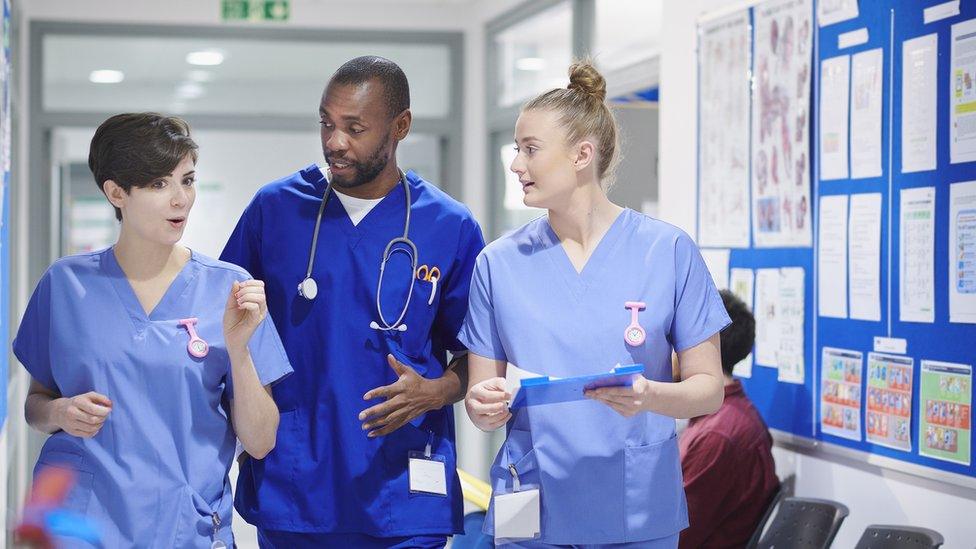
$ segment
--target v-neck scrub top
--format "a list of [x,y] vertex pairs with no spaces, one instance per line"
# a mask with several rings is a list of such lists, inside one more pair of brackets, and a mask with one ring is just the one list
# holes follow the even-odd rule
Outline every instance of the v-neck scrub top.
[[[35,473],[45,466],[67,466],[77,472],[77,481],[65,504],[66,510],[84,515],[100,531],[102,547],[210,548],[214,512],[222,521],[217,537],[232,547],[232,494],[227,475],[235,453],[235,436],[229,418],[228,400],[232,398],[231,366],[223,336],[223,313],[233,282],[252,278],[242,268],[193,253],[153,311],[147,316],[111,249],[58,259],[42,277],[31,298],[13,345],[14,353],[36,381],[67,398],[92,391],[108,396],[114,405],[101,430],[92,438],[78,438],[60,430],[49,437],[41,451]],[[271,318],[263,320],[248,345],[261,384],[270,385],[292,371]],[[211,347],[205,358],[195,358],[188,353],[189,332],[178,320],[197,317],[196,331]],[[66,546],[88,546],[65,539]]]
[[[670,225],[627,209],[620,212],[581,271],[577,272],[545,216],[535,220],[488,245],[477,260],[471,285],[469,309],[459,338],[476,355],[505,361],[532,372],[556,378],[606,372],[618,364],[643,363],[647,379],[671,382],[671,353],[697,346],[731,323],[695,243],[686,234]],[[646,412],[627,419],[599,401],[585,400],[520,408],[509,422],[507,437],[489,472],[494,494],[506,494],[514,490],[509,465],[514,464],[523,488],[540,487],[542,511],[541,542],[553,544],[603,544],[632,542],[670,537],[688,525],[673,418]],[[637,318],[647,335],[643,344],[635,347],[625,342],[624,333],[631,320],[630,300],[647,303]],[[485,533],[493,534],[493,506],[487,516]]]

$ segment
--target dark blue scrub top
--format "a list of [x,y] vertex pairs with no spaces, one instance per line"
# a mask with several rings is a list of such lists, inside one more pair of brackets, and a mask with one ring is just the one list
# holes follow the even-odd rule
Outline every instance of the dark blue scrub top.
[[[414,287],[405,321],[407,332],[382,332],[368,327],[376,318],[376,294],[380,263],[388,241],[403,234],[405,215],[405,190],[399,184],[355,227],[335,195],[328,202],[322,218],[313,271],[320,292],[313,302],[298,296],[297,285],[304,279],[317,214],[326,185],[320,170],[314,165],[264,186],[246,209],[220,258],[241,266],[266,283],[269,308],[295,373],[274,387],[274,396],[282,415],[275,449],[263,460],[248,459],[242,467],[235,504],[242,517],[261,528],[299,532],[361,533],[380,537],[461,532],[462,528],[462,496],[455,470],[454,422],[451,407],[427,413],[383,438],[367,439],[357,415],[380,400],[363,401],[366,391],[396,382],[397,376],[385,360],[389,352],[427,378],[441,377],[446,364],[446,350],[465,349],[456,338],[467,310],[469,285],[475,259],[485,244],[480,227],[466,207],[410,171],[405,178],[412,194],[410,236],[419,250],[418,266],[437,267],[441,273],[431,305],[432,283],[413,276],[406,254],[394,253],[386,267],[381,302],[385,318],[391,322],[399,316],[411,283]],[[449,496],[411,494],[408,487],[408,452],[422,450],[430,439],[435,453],[446,457]]]

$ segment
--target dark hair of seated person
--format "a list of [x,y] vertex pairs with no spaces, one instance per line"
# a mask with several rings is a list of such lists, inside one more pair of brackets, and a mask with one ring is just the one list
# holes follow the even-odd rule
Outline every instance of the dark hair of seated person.
[[720,294],[727,312],[733,323],[720,333],[721,349],[721,359],[723,371],[726,375],[731,376],[734,366],[749,355],[753,348],[755,337],[755,318],[745,303],[729,290],[720,290]]

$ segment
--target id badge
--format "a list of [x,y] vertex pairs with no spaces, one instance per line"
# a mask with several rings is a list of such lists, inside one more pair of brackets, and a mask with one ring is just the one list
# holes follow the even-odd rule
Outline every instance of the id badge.
[[496,544],[539,538],[541,534],[540,515],[541,502],[539,488],[534,488],[522,490],[520,480],[514,464],[509,464],[509,470],[513,478],[513,492],[509,494],[495,495],[494,500],[494,528]]
[[409,489],[411,493],[446,496],[447,492],[446,458],[441,455],[431,453],[431,442],[429,441],[423,452],[411,451],[408,455],[408,465]]

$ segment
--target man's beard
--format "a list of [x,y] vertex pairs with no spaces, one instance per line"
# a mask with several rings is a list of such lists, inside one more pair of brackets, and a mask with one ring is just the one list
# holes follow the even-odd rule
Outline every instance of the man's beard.
[[348,162],[354,170],[354,175],[350,178],[345,178],[339,175],[333,174],[331,183],[340,188],[354,188],[373,181],[386,167],[389,162],[390,157],[383,150],[390,135],[387,135],[382,141],[379,147],[362,162],[357,161],[353,162],[341,158],[334,158],[326,155],[327,162],[334,160],[340,160],[344,162]]

